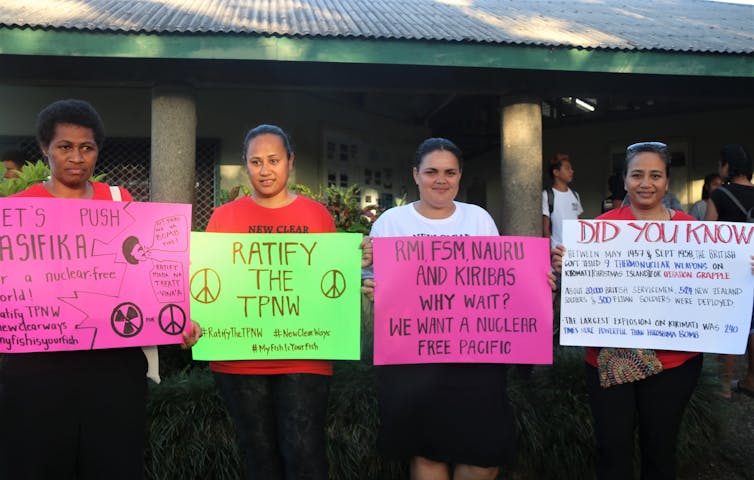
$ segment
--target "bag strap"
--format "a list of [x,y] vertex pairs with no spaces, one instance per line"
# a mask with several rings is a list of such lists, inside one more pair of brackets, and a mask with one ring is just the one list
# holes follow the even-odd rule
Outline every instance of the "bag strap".
[[549,187],[545,189],[547,196],[549,212],[550,216],[551,216],[554,210],[554,193],[552,187]]
[[727,195],[736,206],[742,211],[746,218],[748,218],[749,214],[744,207],[740,202],[728,189],[723,186],[721,186],[717,188]]
[[[550,215],[551,216],[554,210],[554,192],[552,187],[547,187],[545,191],[547,195],[548,206]],[[580,199],[579,195],[575,190],[571,189],[571,191],[574,196],[580,205]]]
[[122,201],[122,196],[120,188],[117,186],[111,186],[109,187],[111,195],[113,201]]

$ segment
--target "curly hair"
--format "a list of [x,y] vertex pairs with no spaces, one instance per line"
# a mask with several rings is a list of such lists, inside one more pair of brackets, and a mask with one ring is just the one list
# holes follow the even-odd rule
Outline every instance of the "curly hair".
[[48,147],[54,136],[57,124],[71,124],[91,129],[93,133],[95,142],[98,148],[102,147],[105,139],[104,126],[101,118],[95,109],[86,101],[75,99],[67,99],[54,102],[43,109],[37,116],[36,131],[36,136],[39,144],[44,147]]

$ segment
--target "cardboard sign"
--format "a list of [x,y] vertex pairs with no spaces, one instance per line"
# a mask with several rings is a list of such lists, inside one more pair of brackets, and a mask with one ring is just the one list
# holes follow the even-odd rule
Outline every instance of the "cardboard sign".
[[23,352],[97,349],[180,343],[189,318],[188,270],[191,205],[39,198],[1,198],[0,204],[0,352]]
[[552,298],[546,275],[549,271],[549,240],[541,238],[515,237],[395,237],[374,239],[375,313],[374,364],[400,364],[454,362],[475,363],[552,363]]
[[563,265],[560,344],[571,345],[646,348],[701,352],[740,354],[744,352],[749,332],[754,284],[750,260],[754,224],[727,222],[681,222],[579,220],[564,222],[564,240],[567,250]]
[[341,233],[309,234],[234,234],[193,232],[192,236],[191,273],[192,317],[202,325],[203,337],[192,349],[194,359],[203,360],[282,359],[360,359],[360,283],[361,235]]

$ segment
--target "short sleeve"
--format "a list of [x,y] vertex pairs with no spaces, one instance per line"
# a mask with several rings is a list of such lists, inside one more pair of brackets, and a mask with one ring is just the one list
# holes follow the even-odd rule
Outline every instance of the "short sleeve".
[[208,232],[218,232],[217,219],[216,214],[216,210],[213,210],[213,212],[211,215],[206,228],[205,231]]
[[485,236],[499,236],[499,231],[494,221],[494,220],[488,212],[480,207],[476,206],[473,206],[475,211],[478,218],[479,231],[476,235]]
[[325,227],[323,230],[327,232],[336,232],[337,230],[333,217],[327,209],[323,207],[322,217],[323,223]]
[[550,215],[548,202],[547,198],[547,194],[546,190],[542,190],[542,215],[549,217]]
[[120,186],[118,187],[121,193],[122,199],[124,201],[133,201],[133,198],[129,191],[122,187]]

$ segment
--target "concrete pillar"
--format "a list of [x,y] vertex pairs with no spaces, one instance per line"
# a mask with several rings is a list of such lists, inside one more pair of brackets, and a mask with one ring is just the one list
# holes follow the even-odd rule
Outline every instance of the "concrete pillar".
[[502,235],[542,236],[541,194],[542,188],[542,136],[541,103],[539,99],[532,97],[508,97],[503,99],[501,121],[501,153],[502,199],[501,221],[498,226]]
[[151,111],[151,161],[150,184],[151,200],[157,202],[182,203],[193,203],[195,191],[196,145],[196,133],[197,121],[195,100],[191,88],[162,86],[153,88]]

